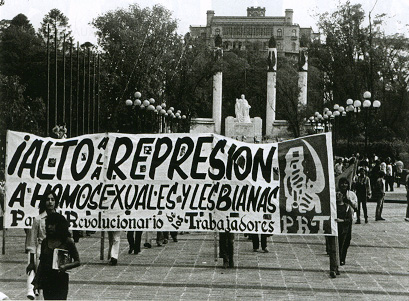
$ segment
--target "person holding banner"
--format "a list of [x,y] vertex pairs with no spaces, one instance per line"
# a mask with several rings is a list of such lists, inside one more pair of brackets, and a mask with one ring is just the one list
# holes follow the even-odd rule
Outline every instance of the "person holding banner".
[[58,213],[54,212],[47,216],[46,221],[46,236],[41,245],[41,249],[40,262],[33,283],[35,291],[43,289],[43,296],[45,300],[66,300],[68,295],[69,281],[69,276],[65,271],[80,266],[80,262],[79,255],[74,242],[70,237],[69,224],[65,217]]
[[40,201],[39,206],[39,215],[35,217],[32,224],[32,228],[28,232],[27,238],[28,243],[27,248],[29,252],[28,255],[28,261],[29,263],[26,269],[27,276],[27,298],[32,300],[35,299],[34,286],[33,288],[32,282],[35,276],[35,273],[38,267],[41,249],[41,244],[46,236],[46,218],[49,214],[54,213],[57,206],[57,200],[56,196],[54,192],[50,191],[45,193]]
[[348,179],[342,177],[339,181],[339,190],[336,194],[337,210],[338,234],[339,245],[340,261],[340,265],[345,265],[345,261],[348,249],[350,245],[351,238],[352,232],[352,225],[354,210],[358,209],[357,208],[357,197],[355,193],[350,190],[350,185]]
[[[251,240],[252,238],[253,250],[254,252],[258,252],[259,246],[260,248],[260,243],[259,234],[250,234]],[[264,253],[268,253],[269,252],[267,248],[267,238],[271,235],[265,234],[261,234],[261,246],[262,250]]]

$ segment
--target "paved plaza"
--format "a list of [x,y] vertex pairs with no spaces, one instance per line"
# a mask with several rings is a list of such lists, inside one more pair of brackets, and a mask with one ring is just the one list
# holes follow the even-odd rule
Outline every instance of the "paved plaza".
[[[105,299],[124,300],[322,300],[409,300],[409,223],[404,220],[406,202],[401,201],[384,204],[384,216],[387,220],[374,222],[375,203],[367,204],[370,215],[369,224],[354,225],[352,243],[348,253],[346,264],[340,268],[341,275],[334,279],[329,278],[329,259],[325,252],[324,236],[271,236],[268,241],[269,253],[252,252],[252,242],[242,235],[236,235],[235,252],[235,269],[223,269],[221,260],[215,262],[214,233],[191,233],[179,235],[179,242],[171,242],[158,248],[154,243],[151,249],[144,248],[139,255],[128,255],[128,247],[125,231],[121,238],[121,252],[117,266],[109,266],[106,259],[107,247],[107,238],[105,242],[105,260],[100,260],[100,232],[81,239],[77,245],[80,255],[82,265],[70,272],[70,282],[69,299],[101,300]],[[7,230],[6,255],[0,255],[0,290],[12,299],[26,299],[26,280],[25,271],[27,256],[24,252],[24,231],[20,229]]]

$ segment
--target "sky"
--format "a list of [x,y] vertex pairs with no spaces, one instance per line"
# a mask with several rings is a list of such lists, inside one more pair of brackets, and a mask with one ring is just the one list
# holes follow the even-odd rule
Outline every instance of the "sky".
[[[189,31],[189,25],[206,25],[206,10],[215,10],[215,16],[247,16],[247,7],[254,6],[266,7],[266,16],[284,16],[285,9],[294,9],[293,21],[303,27],[312,27],[314,31],[318,33],[316,13],[332,12],[340,2],[345,4],[346,0],[4,0],[5,4],[0,7],[0,19],[11,19],[21,12],[26,16],[37,31],[43,18],[51,9],[58,8],[69,20],[75,41],[82,43],[88,41],[96,45],[97,40],[94,29],[89,23],[95,18],[109,11],[119,8],[126,8],[131,4],[138,4],[141,8],[150,7],[157,3],[162,5],[172,11],[173,18],[178,19],[179,23],[178,33],[183,34]],[[372,10],[371,17],[386,12],[390,18],[385,29],[388,34],[403,33],[408,36],[409,10],[409,0],[350,0],[352,4],[361,3],[367,15],[366,22],[368,18],[368,12]]]

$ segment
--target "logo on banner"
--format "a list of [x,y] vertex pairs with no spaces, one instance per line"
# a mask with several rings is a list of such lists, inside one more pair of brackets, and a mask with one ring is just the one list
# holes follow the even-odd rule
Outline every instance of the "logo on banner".
[[304,146],[298,146],[289,149],[285,156],[286,161],[284,182],[284,190],[286,201],[286,211],[291,212],[297,209],[301,214],[315,210],[315,213],[322,213],[321,201],[318,195],[325,189],[324,172],[323,167],[319,156],[313,147],[309,143],[304,140],[301,140],[306,146],[310,155],[313,160],[315,168],[315,179],[312,179],[310,175],[304,171],[303,163],[308,157],[304,150]]

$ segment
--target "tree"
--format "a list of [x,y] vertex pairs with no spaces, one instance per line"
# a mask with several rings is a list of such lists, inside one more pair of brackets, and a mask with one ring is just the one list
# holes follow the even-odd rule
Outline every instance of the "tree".
[[44,129],[42,127],[44,124],[45,109],[41,99],[32,100],[23,96],[24,92],[24,86],[21,85],[17,76],[5,76],[0,74],[0,134],[4,135],[7,130],[25,131],[39,135],[43,134]]
[[38,97],[42,95],[40,81],[44,79],[44,72],[40,72],[39,65],[43,63],[45,59],[45,55],[44,51],[41,47],[41,41],[37,36],[33,27],[25,15],[19,14],[11,20],[10,25],[2,33],[0,47],[0,70],[3,75],[12,76],[17,75],[20,79],[20,83],[26,86],[25,95],[29,95],[32,97]]
[[132,97],[136,90],[142,92],[143,97],[148,98],[152,97],[158,101],[163,101],[164,94],[162,92],[166,86],[166,79],[178,66],[178,62],[175,58],[180,57],[183,42],[181,37],[176,33],[177,21],[171,18],[171,12],[159,5],[142,9],[135,4],[126,9],[111,11],[93,20],[92,24],[96,27],[99,45],[103,52],[103,67],[104,93],[107,103],[103,107],[114,113],[114,122],[113,127],[120,128],[120,119],[126,114],[124,106],[125,99]]
[[49,13],[44,16],[42,23],[41,21],[41,26],[39,30],[39,34],[42,38],[45,44],[47,42],[48,26],[50,30],[50,44],[54,48],[55,40],[55,31],[57,28],[57,48],[61,50],[63,48],[64,34],[66,41],[66,49],[68,49],[67,45],[69,45],[70,41],[73,40],[71,28],[69,24],[69,20],[60,10],[56,9],[51,9]]

